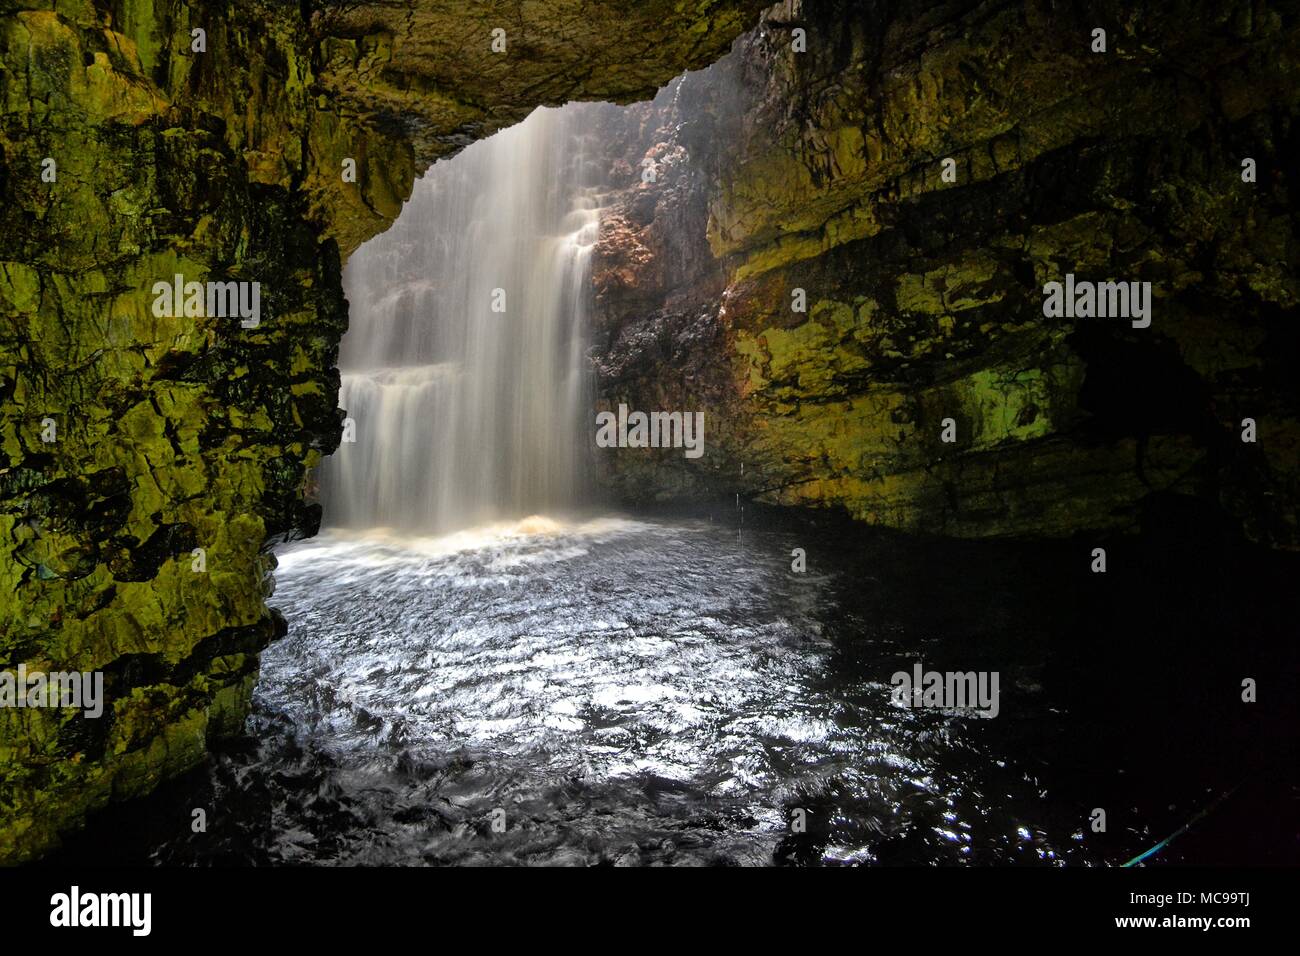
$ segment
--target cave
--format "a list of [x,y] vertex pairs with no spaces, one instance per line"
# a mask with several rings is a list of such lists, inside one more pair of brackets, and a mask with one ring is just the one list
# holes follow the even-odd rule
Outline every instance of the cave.
[[[1283,2],[1151,4],[845,0],[515,4],[34,0],[0,16],[0,583],[3,593],[0,700],[0,862],[37,871],[107,860],[123,866],[833,866],[1105,868],[1300,864],[1295,635],[1300,542],[1300,391],[1297,387],[1297,10]],[[101,680],[102,714],[24,693],[34,672]]]

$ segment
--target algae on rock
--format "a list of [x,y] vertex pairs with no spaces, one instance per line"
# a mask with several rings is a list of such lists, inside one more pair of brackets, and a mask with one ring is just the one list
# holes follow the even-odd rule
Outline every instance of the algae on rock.
[[[321,515],[305,494],[310,472],[340,439],[338,344],[348,322],[340,269],[349,252],[391,223],[424,167],[540,106],[578,98],[644,98],[677,73],[717,58],[760,9],[746,0],[593,5],[567,0],[541,5],[421,0],[408,4],[215,3],[208,0],[23,0],[0,16],[0,591],[0,669],[104,671],[108,704],[98,721],[70,711],[0,708],[0,863],[31,859],[108,801],[138,795],[201,761],[210,742],[240,729],[263,648],[284,625],[266,605],[274,562],[267,545],[278,538],[315,533]],[[186,280],[260,282],[263,321],[253,330],[221,317],[154,315],[150,289],[178,274]],[[494,54],[488,24],[505,23],[511,44]],[[348,158],[356,162],[356,182],[341,175]]]
[[[1295,179],[1300,82],[1300,22],[1289,4],[1175,2],[1133,9],[1112,2],[1060,9],[1013,2],[799,2],[788,0],[707,73],[685,77],[654,120],[637,119],[644,151],[681,147],[707,182],[631,185],[626,202],[646,211],[636,243],[601,242],[597,273],[646,277],[640,286],[603,292],[594,358],[605,404],[707,410],[709,454],[695,463],[652,452],[601,456],[604,484],[626,502],[743,494],[769,503],[840,507],[862,520],[918,531],[965,536],[1048,535],[1135,528],[1155,503],[1171,496],[1229,516],[1248,537],[1273,547],[1300,547],[1300,404],[1294,390],[1300,286]],[[1044,319],[1041,289],[1069,272],[1092,281],[1151,281],[1155,322],[1143,331],[1117,321]],[[654,254],[625,269],[625,248],[700,259],[695,283],[659,285]],[[682,206],[702,203],[708,208],[707,243],[659,224],[683,221]],[[647,347],[645,314],[677,333],[668,352]],[[1088,42],[1094,26],[1109,28],[1109,52],[1095,55]],[[1239,441],[1244,418],[1261,423],[1258,444]],[[1258,182],[1242,182],[1243,157],[1256,160]],[[805,31],[806,52],[793,48],[794,28]],[[956,422],[956,442],[941,440],[948,419]],[[807,311],[791,307],[801,290]]]

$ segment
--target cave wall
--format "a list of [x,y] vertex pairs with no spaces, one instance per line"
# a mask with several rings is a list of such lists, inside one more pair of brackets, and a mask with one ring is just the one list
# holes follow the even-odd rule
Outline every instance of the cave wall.
[[[263,649],[285,625],[269,607],[273,540],[315,533],[321,515],[305,493],[310,471],[340,440],[337,353],[348,317],[339,274],[349,252],[392,222],[423,168],[543,105],[581,99],[643,99],[680,71],[716,60],[759,11],[749,2],[416,2],[398,4],[107,0],[23,1],[0,14],[0,671],[100,671],[105,676],[105,714],[95,719],[73,710],[0,707],[0,864],[32,858],[106,802],[139,795],[202,761],[209,743],[240,730]],[[188,281],[257,281],[261,290],[260,325],[201,315],[155,316],[153,284],[178,274]],[[505,52],[490,48],[497,27],[505,31]],[[348,158],[357,162],[354,183],[341,174]]]
[[[685,79],[611,138],[611,175],[617,187],[595,261],[596,313],[592,353],[603,407],[706,411],[706,456],[691,462],[679,450],[597,451],[604,485],[619,499],[637,503],[739,494],[774,503],[843,508],[860,520],[923,532],[978,537],[1131,530],[1161,515],[1205,515],[1271,547],[1297,546],[1300,391],[1297,373],[1298,26],[1296,4],[1267,2],[1130,4],[1025,2],[859,3],[808,0],[780,4],[717,65]],[[1150,328],[1119,319],[1045,318],[1042,287],[1069,274],[1091,281],[1150,281],[1154,298]],[[1244,418],[1257,422],[1258,442],[1240,440]],[[655,182],[640,181],[643,157],[656,161]],[[1242,160],[1256,160],[1257,181],[1242,182]],[[1092,52],[1093,29],[1106,30],[1106,52]],[[806,313],[791,309],[796,288],[806,292]],[[956,423],[956,442],[942,442],[945,418]],[[955,160],[955,182],[942,178],[944,158]]]
[[[1297,534],[1296,195],[1297,18],[1295,4],[973,2],[893,3],[783,3],[723,61],[627,112],[604,111],[601,130],[615,187],[596,256],[593,358],[603,405],[706,411],[708,454],[694,462],[675,452],[598,454],[607,488],[630,503],[739,493],[780,504],[841,506],[862,520],[953,535],[1044,535],[1133,527],[1172,499],[1215,508],[1258,542],[1294,548]],[[102,670],[108,710],[96,720],[63,710],[0,708],[0,863],[35,857],[105,802],[140,794],[201,761],[208,745],[243,724],[261,650],[284,626],[269,608],[274,539],[313,533],[321,517],[305,493],[311,470],[339,441],[337,347],[347,322],[339,272],[350,251],[393,221],[420,170],[542,105],[578,99],[643,100],[681,70],[711,63],[760,15],[755,2],[217,2],[212,0],[23,0],[0,15],[0,670]],[[1043,318],[1041,286],[1067,272],[1095,280],[1151,280],[1156,297],[1152,327]],[[154,316],[152,284],[174,276],[261,282],[262,324],[249,330],[226,318]],[[1259,443],[1241,443],[1238,422],[1257,419]],[[1244,156],[1257,160],[1258,182],[1240,181]],[[808,313],[790,311],[792,289],[806,289]],[[1107,53],[1088,49],[1096,26],[1107,29]],[[507,53],[491,52],[490,30],[506,30]],[[952,417],[959,441],[941,443],[941,419]],[[940,179],[942,158],[956,160],[957,182]],[[356,160],[357,182],[340,176],[346,158]],[[639,179],[648,156],[657,178]]]

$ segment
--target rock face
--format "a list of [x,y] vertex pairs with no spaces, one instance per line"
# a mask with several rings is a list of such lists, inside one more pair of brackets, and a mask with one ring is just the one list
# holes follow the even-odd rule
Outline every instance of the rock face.
[[[88,0],[21,2],[0,17],[0,588],[0,671],[103,671],[106,713],[96,720],[73,710],[0,707],[0,864],[40,855],[96,806],[142,793],[202,760],[210,741],[238,730],[246,713],[261,650],[283,625],[268,607],[272,540],[315,532],[320,510],[306,501],[307,475],[339,441],[337,347],[348,322],[339,273],[345,256],[395,218],[419,170],[541,105],[575,99],[644,99],[681,70],[715,60],[759,12],[753,2],[520,3],[418,0],[405,4]],[[258,282],[260,323],[156,308],[155,282]],[[344,178],[346,160],[355,160],[355,181]],[[491,49],[499,27],[506,49]]]
[[[625,181],[606,218],[596,266],[598,317],[593,352],[604,407],[706,411],[706,456],[690,462],[678,450],[602,453],[607,486],[628,502],[737,494],[775,503],[843,507],[862,521],[957,536],[1060,535],[1132,528],[1157,515],[1207,514],[1270,546],[1296,548],[1300,420],[1297,380],[1298,27],[1295,5],[1265,3],[1053,6],[996,2],[782,4],[721,63],[686,78],[631,120],[611,151],[612,173]],[[1069,274],[1081,281],[1151,282],[1151,326],[1118,319],[1045,317],[1043,287]],[[634,180],[644,156],[657,160],[656,182]],[[1247,417],[1256,423],[1258,442],[1240,440]],[[1094,52],[1096,28],[1105,30],[1105,52]],[[1254,160],[1254,182],[1242,181],[1245,160]]]
[[[1293,3],[1055,4],[1001,0],[916,4],[828,1],[777,6],[715,67],[675,82],[647,104],[600,114],[614,189],[595,261],[596,324],[592,353],[604,407],[706,411],[706,455],[691,461],[678,450],[600,455],[607,487],[629,502],[738,494],[782,504],[841,506],[863,521],[960,536],[1041,535],[1133,528],[1154,514],[1214,513],[1269,546],[1296,547],[1300,396],[1297,392],[1297,17]],[[761,12],[748,0],[322,2],[178,0],[21,0],[0,17],[0,594],[0,671],[103,671],[106,714],[0,706],[0,863],[36,857],[98,806],[145,792],[201,760],[208,744],[243,723],[262,648],[284,626],[267,606],[274,539],[313,533],[321,517],[306,495],[310,471],[339,441],[337,349],[347,321],[339,274],[348,254],[395,218],[419,170],[541,106],[576,99],[643,100],[679,72],[715,61]],[[1069,274],[1083,281],[1151,282],[1152,323],[1044,317],[1042,287]],[[259,282],[260,322],[155,309],[155,282]],[[1242,419],[1257,422],[1258,442],[1240,441]],[[1106,30],[1106,52],[1092,52],[1095,28]]]

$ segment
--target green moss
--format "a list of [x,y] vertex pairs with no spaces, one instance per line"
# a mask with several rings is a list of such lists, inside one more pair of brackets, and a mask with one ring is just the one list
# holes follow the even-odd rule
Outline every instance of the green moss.
[[[261,551],[271,536],[301,529],[303,479],[338,438],[334,363],[347,315],[340,282],[342,258],[397,217],[419,171],[466,142],[520,119],[541,102],[647,95],[682,69],[717,57],[761,4],[749,1],[682,5],[663,0],[617,9],[563,2],[519,11],[536,56],[506,63],[464,45],[465,4],[420,4],[303,21],[302,4],[59,0],[0,20],[0,365],[0,590],[15,597],[0,604],[0,666],[42,662],[68,669],[106,668],[128,655],[146,655],[167,679],[109,689],[113,712],[90,747],[61,712],[0,711],[0,864],[37,856],[98,805],[138,794],[202,760],[207,740],[239,731],[256,675],[258,652],[274,631],[265,603],[269,560]],[[190,281],[231,277],[263,283],[263,325],[254,331],[220,319],[154,315],[152,285],[180,274]],[[57,160],[57,181],[45,183],[38,174],[46,157]],[[342,182],[342,159],[357,159],[358,183]],[[206,30],[207,52],[192,52],[190,29]],[[59,425],[56,443],[40,440],[46,416]],[[191,569],[194,547],[207,551],[207,572]]]
[[1006,441],[1024,441],[1049,435],[1053,429],[1049,414],[1053,396],[1050,379],[1041,369],[1011,370],[993,368],[980,370],[958,383],[961,405],[960,417],[973,423],[974,442],[977,447],[991,445]]

